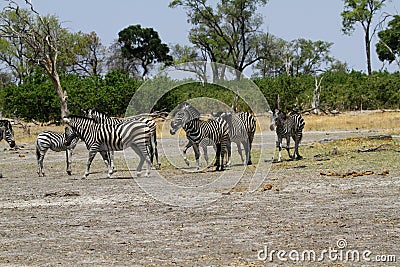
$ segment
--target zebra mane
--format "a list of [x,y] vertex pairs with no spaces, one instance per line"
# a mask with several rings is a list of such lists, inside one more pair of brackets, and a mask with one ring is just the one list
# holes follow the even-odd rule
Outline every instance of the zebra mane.
[[87,117],[78,115],[70,115],[66,117],[63,118],[68,119],[74,119],[83,120],[87,120],[91,121],[96,122],[96,120],[92,118]]

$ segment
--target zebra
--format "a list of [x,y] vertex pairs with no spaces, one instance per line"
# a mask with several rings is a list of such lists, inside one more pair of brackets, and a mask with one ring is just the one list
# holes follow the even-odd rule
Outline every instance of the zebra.
[[178,110],[175,114],[170,126],[170,133],[173,135],[181,128],[185,130],[187,138],[191,143],[195,152],[195,156],[197,165],[197,169],[200,169],[199,159],[200,155],[199,147],[202,140],[208,139],[207,143],[212,141],[216,147],[216,170],[224,170],[224,157],[227,152],[230,158],[230,145],[229,132],[227,124],[221,120],[210,120],[206,121],[200,120],[200,112],[188,103],[184,102],[178,106]]
[[[217,149],[216,144],[212,140],[208,138],[205,138],[200,141],[199,146],[203,149],[203,153],[206,164],[208,169],[210,166],[208,154],[208,146],[213,146],[214,150],[216,151]],[[184,148],[183,150],[184,160],[188,167],[190,164],[189,160],[187,158],[187,150],[191,147],[193,147],[193,143],[188,137],[188,142]],[[217,118],[211,118],[208,120],[213,120],[222,125],[227,123],[221,118],[215,117]],[[227,152],[228,154],[228,159],[232,158],[231,157],[231,149],[229,148]],[[230,162],[227,162],[226,166],[228,167],[230,166]]]
[[252,163],[251,156],[252,144],[253,142],[256,129],[256,121],[253,115],[248,112],[240,112],[235,114],[241,119],[243,123],[245,128],[246,128],[249,145],[249,158],[247,164],[247,165],[251,165]]
[[[286,145],[286,149],[291,159],[295,158],[300,159],[303,157],[299,154],[298,148],[300,143],[302,139],[302,131],[305,125],[304,120],[299,113],[294,112],[287,115],[286,113],[278,109],[271,113],[271,122],[270,127],[271,131],[276,130],[277,138],[278,136],[277,146],[279,149],[278,163],[281,161],[282,139],[286,138],[287,143]],[[290,153],[290,138],[294,139],[295,145],[295,150],[292,157]]]
[[104,124],[98,123],[93,119],[80,116],[72,116],[64,117],[64,122],[71,127],[73,134],[65,132],[66,137],[65,145],[69,145],[75,135],[85,142],[86,146],[89,151],[89,156],[83,178],[85,178],[89,175],[90,165],[98,151],[101,155],[108,168],[108,177],[110,177],[113,172],[109,159],[108,151],[119,151],[130,147],[139,155],[140,159],[137,169],[137,177],[141,176],[141,171],[144,163],[146,162],[147,164],[145,176],[148,177],[151,167],[151,162],[149,156],[150,129],[145,123],[138,121],[128,121],[118,124]]
[[[152,141],[151,144],[152,145],[150,153],[150,159],[153,165],[154,159],[154,155],[157,163],[156,165],[156,169],[160,169],[161,163],[160,165],[157,146],[156,122],[154,120],[143,117],[130,117],[122,119],[123,118],[110,117],[105,114],[92,109],[86,110],[81,110],[84,117],[92,118],[99,123],[114,124],[118,124],[122,123],[126,121],[135,120],[143,122],[147,124],[150,129]],[[113,151],[110,151],[110,155],[112,167],[114,168],[113,163],[114,154]]]
[[0,141],[4,139],[4,140],[8,142],[9,146],[13,149],[16,145],[14,138],[14,132],[11,124],[10,121],[6,120],[0,120]]
[[65,136],[66,136],[65,132],[72,134],[71,127],[67,126],[64,133],[49,131],[45,130],[38,134],[35,144],[36,146],[36,155],[38,166],[38,173],[39,177],[45,176],[43,169],[43,162],[46,152],[50,149],[56,152],[66,151],[66,159],[67,167],[66,171],[68,175],[71,175],[71,162],[72,152],[78,141],[78,137],[74,138],[69,146],[65,146]]
[[[231,142],[236,143],[239,154],[244,165],[252,165],[251,156],[251,144],[254,138],[256,123],[254,117],[250,113],[246,112],[235,113],[227,112],[220,112],[211,113],[215,117],[224,119],[228,123],[229,129],[229,134]],[[246,162],[243,157],[241,145],[243,145],[245,152]]]

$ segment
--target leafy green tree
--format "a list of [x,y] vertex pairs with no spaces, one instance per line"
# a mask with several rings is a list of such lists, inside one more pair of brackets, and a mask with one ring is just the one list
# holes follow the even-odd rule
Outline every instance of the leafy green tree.
[[[189,34],[189,39],[193,44],[204,52],[210,61],[228,65],[241,73],[249,66],[261,59],[256,52],[258,48],[257,36],[261,33],[262,16],[256,12],[258,7],[266,4],[268,0],[220,0],[214,9],[206,0],[174,0],[170,2],[170,8],[183,7],[187,12],[188,20],[193,26]],[[218,78],[222,78],[224,73],[220,70],[214,69],[214,75]]]
[[70,66],[67,66],[68,72],[75,73],[82,76],[93,76],[101,74],[103,71],[105,61],[106,53],[106,47],[102,45],[101,40],[94,31],[88,34],[80,32],[74,34],[75,40],[74,45],[70,49],[74,49],[73,54],[75,54],[75,59],[71,62]]
[[387,29],[378,32],[379,41],[376,45],[376,51],[380,60],[383,61],[387,61],[391,64],[395,60],[400,69],[400,15],[396,15],[388,24]]
[[16,1],[10,0],[6,0],[10,3],[0,15],[0,37],[7,41],[10,45],[23,47],[19,50],[30,65],[41,67],[49,77],[57,94],[61,109],[61,117],[69,115],[67,100],[67,92],[62,88],[59,73],[60,62],[67,63],[71,61],[74,57],[72,53],[74,44],[74,40],[73,36],[67,29],[62,27],[57,17],[50,15],[42,16],[36,11],[29,0],[24,0],[29,9],[21,9]]
[[367,72],[370,76],[372,72],[371,59],[371,42],[376,30],[376,25],[373,29],[373,19],[379,10],[383,7],[386,0],[344,0],[344,9],[341,13],[342,19],[342,29],[343,33],[349,35],[353,33],[355,29],[355,24],[360,24],[364,32],[364,40],[367,63]]
[[131,25],[118,33],[119,37],[118,41],[122,44],[121,48],[122,56],[128,59],[133,60],[137,60],[143,70],[142,77],[144,77],[149,73],[150,68],[153,64],[162,62],[168,64],[172,62],[172,58],[169,54],[169,49],[167,45],[161,42],[158,33],[154,29],[150,28],[143,28],[139,25]]

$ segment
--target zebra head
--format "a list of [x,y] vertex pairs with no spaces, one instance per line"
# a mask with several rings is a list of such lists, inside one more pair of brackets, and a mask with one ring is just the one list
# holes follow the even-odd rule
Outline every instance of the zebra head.
[[185,102],[178,106],[178,110],[175,112],[173,120],[171,122],[170,129],[170,133],[173,135],[181,128],[187,123],[192,120],[201,118],[200,117],[200,115],[199,111],[189,104],[189,103]]
[[12,127],[11,123],[7,120],[0,120],[0,140],[4,139],[8,142],[10,147],[12,148],[15,147],[14,133]]
[[65,136],[64,145],[67,146],[71,145],[72,141],[79,136],[77,134],[75,131],[74,132],[71,126],[67,125],[65,128]]
[[286,113],[276,108],[274,112],[271,112],[270,121],[270,130],[273,131],[274,131],[276,127],[278,127],[282,126],[287,117]]
[[81,126],[89,121],[90,122],[95,123],[93,119],[90,119],[85,117],[75,116],[71,115],[71,116],[63,118],[63,122],[67,124],[65,128],[65,137],[64,144],[65,146],[69,146],[73,140],[73,139],[78,138],[84,140],[81,132],[77,129]]

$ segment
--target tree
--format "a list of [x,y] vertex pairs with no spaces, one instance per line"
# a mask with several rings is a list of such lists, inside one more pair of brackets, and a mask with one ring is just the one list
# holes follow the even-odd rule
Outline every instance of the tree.
[[59,62],[69,62],[73,57],[68,49],[73,45],[71,35],[66,29],[61,26],[57,17],[49,15],[42,17],[34,8],[30,1],[25,0],[25,4],[29,7],[30,10],[24,9],[20,9],[19,5],[14,0],[6,0],[10,3],[1,14],[0,19],[0,37],[7,41],[9,44],[21,47],[22,56],[26,59],[29,64],[36,65],[43,69],[50,79],[55,89],[61,108],[61,117],[69,115],[67,100],[67,92],[62,88],[58,72]]
[[320,71],[332,62],[333,58],[329,56],[331,45],[332,47],[333,43],[322,41],[315,41],[303,39],[299,39],[292,41],[291,49],[293,54],[292,63],[292,75],[307,74],[312,74],[316,72],[316,71]]
[[[0,38],[0,61],[7,67],[9,72],[12,76],[14,82],[18,84],[22,84],[25,78],[32,74],[33,70],[32,66],[29,63],[24,56],[24,54],[26,47],[19,45],[19,40],[15,39],[7,38]],[[14,18],[13,14],[9,12],[3,12],[2,16],[8,16],[8,19],[12,20],[16,24],[21,22]],[[22,12],[29,12],[24,10],[19,11]],[[22,25],[18,26],[21,27]]]
[[263,35],[259,45],[262,60],[258,61],[254,68],[260,70],[259,73],[263,77],[270,76],[274,77],[284,73],[291,76],[295,76],[307,74],[313,74],[317,71],[325,70],[335,61],[330,55],[330,49],[333,43],[321,41],[315,41],[303,39],[298,39],[288,42],[280,38],[275,37],[271,35]]
[[75,36],[74,54],[76,55],[74,60],[69,68],[69,72],[75,73],[84,76],[92,76],[99,75],[103,70],[105,58],[106,50],[105,46],[103,46],[100,39],[94,31],[88,34],[80,32],[78,32]]
[[[258,6],[267,4],[267,0],[222,0],[218,2],[215,9],[205,0],[173,0],[169,6],[173,8],[180,6],[187,10],[188,21],[194,26],[190,31],[189,36],[189,40],[196,46],[207,54],[210,61],[228,65],[238,71],[238,79],[240,79],[240,74],[249,66],[261,59],[257,54],[257,36],[261,33],[260,28],[262,24],[262,16],[256,13]],[[220,79],[223,75],[218,75]]]
[[378,32],[379,41],[376,45],[376,51],[381,62],[388,61],[390,65],[395,60],[400,69],[400,15],[396,15],[388,24],[387,29]]
[[121,43],[121,48],[122,56],[130,60],[137,60],[143,70],[142,77],[145,77],[148,73],[152,64],[164,62],[166,64],[171,63],[173,59],[169,54],[169,49],[167,45],[161,42],[158,33],[154,29],[150,28],[143,28],[139,25],[131,25],[118,33],[119,37],[118,42]]
[[386,0],[344,0],[344,4],[345,4],[343,12],[341,13],[342,19],[342,29],[343,33],[349,35],[354,32],[355,28],[355,24],[359,23],[362,27],[364,32],[364,38],[365,48],[367,63],[367,72],[370,76],[372,72],[371,59],[371,42],[376,30],[376,26],[372,29],[373,19],[377,12],[383,7]]
[[107,50],[107,54],[105,62],[106,67],[108,72],[112,71],[116,71],[121,72],[126,74],[130,74],[134,77],[139,78],[141,77],[138,69],[137,66],[139,64],[137,60],[135,59],[128,59],[122,56],[122,50],[121,52],[122,44],[117,41],[115,41]]

